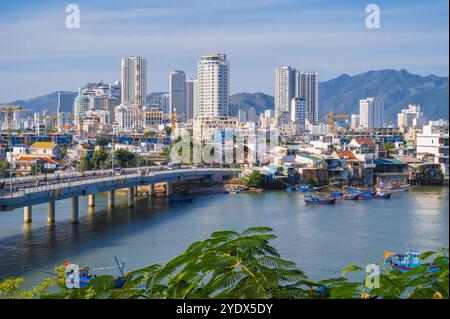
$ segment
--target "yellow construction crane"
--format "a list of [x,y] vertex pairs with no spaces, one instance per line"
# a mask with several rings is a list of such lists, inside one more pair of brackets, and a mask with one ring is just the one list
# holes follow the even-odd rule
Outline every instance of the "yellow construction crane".
[[13,114],[16,112],[23,110],[22,106],[18,105],[0,105],[0,112],[6,113],[6,126],[8,134],[8,148],[12,147],[11,143],[12,127]]
[[324,118],[328,119],[330,128],[330,132],[333,133],[334,131],[334,121],[335,119],[350,118],[351,116],[352,115],[344,114],[334,114],[332,110],[331,110],[328,115],[325,115]]

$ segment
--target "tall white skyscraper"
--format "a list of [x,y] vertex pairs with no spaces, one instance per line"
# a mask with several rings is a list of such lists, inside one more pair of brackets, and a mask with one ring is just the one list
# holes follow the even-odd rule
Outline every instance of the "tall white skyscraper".
[[288,66],[283,66],[283,67],[275,69],[275,112],[277,117],[283,112],[290,112],[290,105],[291,101],[295,96],[295,69]]
[[170,97],[170,114],[178,114],[178,121],[185,121],[186,117],[186,80],[185,73],[180,70],[173,70],[170,75],[169,91]]
[[360,100],[360,126],[364,128],[368,128],[370,129],[375,128],[379,128],[383,127],[384,119],[384,102],[376,98],[373,97]]
[[199,57],[198,65],[197,88],[196,117],[222,117],[228,115],[229,91],[229,65],[225,54],[210,54]]
[[317,72],[310,72],[296,71],[296,78],[295,97],[297,97],[305,100],[306,102],[307,119],[311,122],[309,123],[318,124],[319,118],[318,93],[318,87],[319,81]]
[[140,57],[130,57],[126,58],[121,58],[121,92],[122,104],[133,104],[141,108],[146,106],[147,82],[147,60]]
[[190,79],[186,81],[186,119],[189,120],[194,118],[196,109],[195,105],[196,101],[196,86],[197,80],[193,79]]

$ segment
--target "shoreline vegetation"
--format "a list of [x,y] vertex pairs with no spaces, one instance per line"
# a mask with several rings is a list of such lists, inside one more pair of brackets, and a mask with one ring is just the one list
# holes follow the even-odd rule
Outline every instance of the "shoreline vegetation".
[[[113,276],[99,276],[90,281],[87,287],[76,289],[68,289],[65,285],[65,269],[63,265],[55,267],[56,276],[45,280],[30,290],[22,290],[23,278],[9,278],[0,283],[0,299],[187,299],[206,299],[211,298],[234,299],[392,299],[447,299],[449,286],[448,265],[448,248],[436,252],[430,251],[422,253],[421,260],[431,261],[440,268],[437,272],[429,272],[426,265],[421,265],[407,272],[380,270],[379,285],[373,289],[374,277],[366,277],[365,271],[361,266],[349,265],[343,269],[341,277],[313,281],[291,261],[282,259],[275,247],[269,243],[276,238],[271,227],[251,227],[242,232],[230,231],[216,231],[207,239],[193,243],[180,255],[164,264],[153,264],[133,271],[125,275],[125,284],[120,288],[114,288],[115,282]],[[349,280],[346,276],[349,272],[363,273],[365,280],[361,282]],[[382,269],[383,263],[377,265]]]

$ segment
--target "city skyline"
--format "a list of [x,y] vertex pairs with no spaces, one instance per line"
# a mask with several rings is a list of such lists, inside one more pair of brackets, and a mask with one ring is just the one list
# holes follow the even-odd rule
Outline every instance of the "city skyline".
[[[426,4],[402,1],[393,4],[386,1],[378,1],[381,11],[381,29],[367,29],[364,23],[366,2],[358,1],[346,4],[332,4],[285,1],[281,3],[272,1],[249,1],[242,3],[227,1],[220,6],[199,1],[187,3],[182,2],[163,4],[155,0],[148,4],[138,1],[132,1],[126,4],[112,4],[100,1],[94,5],[84,1],[78,1],[81,13],[81,29],[65,29],[64,22],[66,16],[64,4],[46,0],[38,5],[24,1],[20,4],[2,4],[0,43],[4,49],[0,57],[0,98],[2,102],[28,98],[59,90],[73,90],[88,81],[103,80],[110,83],[120,78],[118,71],[119,59],[124,56],[141,56],[148,60],[148,92],[167,91],[167,74],[176,69],[184,70],[188,79],[194,76],[198,57],[209,52],[222,52],[227,54],[233,70],[231,93],[260,91],[274,95],[273,69],[287,64],[306,71],[316,70],[324,81],[344,73],[351,74],[388,68],[404,69],[420,74],[448,75],[448,17],[441,12],[448,12],[448,2],[443,1]],[[328,25],[322,25],[325,18]],[[227,24],[232,19],[233,25]]]

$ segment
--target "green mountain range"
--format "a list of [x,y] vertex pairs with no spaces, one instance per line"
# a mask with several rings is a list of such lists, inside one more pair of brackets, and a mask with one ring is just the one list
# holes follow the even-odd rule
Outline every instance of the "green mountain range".
[[[448,118],[449,108],[449,78],[432,75],[424,76],[412,74],[405,70],[397,70],[388,69],[377,71],[371,71],[352,76],[345,74],[319,84],[319,109],[322,116],[331,110],[335,113],[351,114],[359,112],[359,99],[375,96],[380,98],[384,101],[386,118],[396,124],[396,114],[410,103],[420,104],[425,116],[429,119]],[[229,114],[233,116],[241,109],[247,110],[254,106],[258,115],[266,109],[274,109],[274,97],[258,91],[257,93],[239,93],[230,96],[230,103]],[[25,100],[20,100],[2,104],[22,105],[25,112],[37,112],[46,109],[50,112],[56,111],[57,97],[57,91],[49,94]],[[157,97],[164,93],[156,92],[148,95],[149,103],[155,102]]]

